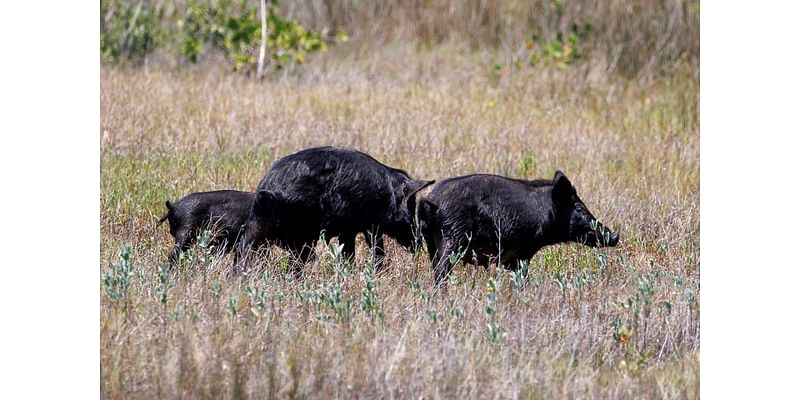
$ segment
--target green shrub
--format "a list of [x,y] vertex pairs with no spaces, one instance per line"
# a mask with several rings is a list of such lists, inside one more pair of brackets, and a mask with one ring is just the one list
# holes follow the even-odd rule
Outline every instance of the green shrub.
[[[168,6],[153,6],[146,0],[101,0],[101,51],[102,61],[110,63],[133,62],[138,63],[157,48],[163,48],[176,53],[192,62],[196,62],[199,56],[210,50],[220,51],[236,71],[251,72],[255,70],[262,35],[259,2],[239,0],[188,0],[184,3],[172,3]],[[319,32],[308,30],[295,20],[287,19],[277,15],[278,0],[268,0],[266,20],[267,29],[265,63],[271,70],[279,70],[291,65],[305,62],[309,53],[328,49]],[[337,40],[346,41],[347,35],[339,35]],[[163,10],[171,10],[168,14]]]
[[542,63],[554,62],[562,64],[569,64],[576,60],[584,58],[585,54],[583,47],[585,40],[591,29],[592,25],[588,22],[585,22],[581,25],[574,23],[565,40],[563,32],[557,32],[555,39],[550,39],[539,37],[535,35],[529,45],[532,51],[529,57],[529,64],[534,65]]
[[158,20],[146,2],[140,1],[135,4],[121,0],[101,0],[101,21],[100,44],[102,61],[111,63],[129,60],[135,62],[141,62],[144,57],[160,45],[166,34],[165,30],[159,25]]
[[[251,72],[255,69],[262,36],[258,2],[216,0],[190,0],[186,2],[184,17],[176,22],[180,33],[180,53],[194,63],[207,47],[222,51],[237,71]],[[280,70],[290,63],[303,63],[308,53],[321,50],[326,52],[327,48],[319,33],[307,30],[296,21],[284,19],[276,14],[278,0],[268,1],[266,22],[268,31],[266,46],[267,61],[273,70]]]

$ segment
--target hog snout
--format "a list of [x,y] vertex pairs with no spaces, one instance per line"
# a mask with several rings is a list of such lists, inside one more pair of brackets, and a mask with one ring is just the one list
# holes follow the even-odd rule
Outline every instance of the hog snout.
[[619,232],[614,232],[604,227],[595,237],[595,244],[599,247],[614,247],[618,245],[619,239]]
[[620,237],[619,232],[613,232],[598,222],[595,225],[593,230],[587,233],[583,240],[578,240],[589,246],[596,247],[615,247],[619,242]]
[[618,245],[619,241],[619,232],[616,232],[611,234],[609,239],[608,246],[610,247],[614,247]]

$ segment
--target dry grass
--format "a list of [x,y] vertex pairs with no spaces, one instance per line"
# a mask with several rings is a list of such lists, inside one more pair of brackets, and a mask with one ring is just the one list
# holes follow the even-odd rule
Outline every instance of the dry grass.
[[[673,72],[688,67],[699,74],[699,34],[700,4],[699,0],[468,0],[420,0],[416,1],[398,0],[363,1],[343,0],[282,0],[278,14],[295,20],[329,38],[341,31],[349,33],[350,44],[338,45],[360,54],[366,51],[382,50],[399,42],[411,44],[420,49],[429,49],[441,44],[464,43],[470,52],[487,48],[520,57],[526,62],[530,52],[528,48],[540,39],[552,42],[560,33],[566,38],[573,25],[591,24],[591,32],[577,44],[594,65],[603,65],[608,73],[617,73],[629,77],[640,77]],[[170,32],[159,46],[170,62],[175,62],[181,46],[175,39],[179,36],[178,20],[185,17],[185,0],[145,0],[159,18],[160,26]],[[235,0],[199,0],[207,4],[228,3],[249,5],[251,9],[257,8],[257,3]],[[132,7],[138,6],[141,0],[120,0]],[[153,62],[163,61],[165,57],[155,56]],[[207,54],[200,58],[215,56]]]
[[420,46],[449,42],[464,42],[474,49],[489,46],[507,51],[519,51],[535,36],[543,38],[554,39],[558,33],[568,34],[572,24],[592,23],[592,30],[582,45],[589,49],[594,63],[603,63],[611,69],[630,76],[643,73],[648,74],[688,62],[699,71],[699,27],[700,3],[696,0],[592,0],[572,1],[568,0],[510,1],[486,0],[464,0],[457,2],[446,0],[407,1],[399,0],[387,0],[364,3],[347,0],[282,1],[282,14],[295,18],[310,28],[325,31],[345,30],[352,36],[360,47],[367,45],[380,47],[396,41],[411,41]]
[[[294,397],[555,398],[694,398],[699,397],[699,82],[692,67],[660,78],[629,80],[591,63],[565,68],[532,68],[516,66],[503,51],[470,51],[458,45],[444,45],[429,51],[399,45],[360,55],[327,54],[296,76],[259,83],[245,78],[197,68],[184,71],[103,69],[101,76],[101,274],[111,270],[122,244],[131,243],[135,269],[125,297],[118,302],[101,298],[101,392],[103,397],[236,398]],[[317,261],[307,266],[304,281],[293,281],[282,271],[285,253],[277,251],[262,261],[267,274],[229,280],[222,275],[232,258],[204,257],[199,247],[193,261],[170,273],[166,305],[159,302],[159,267],[171,245],[167,229],[153,226],[165,202],[193,191],[227,188],[252,190],[274,159],[305,147],[326,144],[356,147],[419,178],[436,179],[475,172],[549,178],[557,168],[565,171],[595,215],[622,234],[621,247],[598,251],[576,245],[552,246],[532,259],[528,284],[517,289],[508,273],[457,266],[447,292],[432,293],[432,273],[424,255],[415,257],[390,244],[388,268],[376,278],[376,297],[383,319],[360,309],[365,287],[364,267],[367,251],[361,241],[357,262],[348,272],[336,268],[320,244]],[[486,311],[489,279],[499,282],[494,320]],[[502,336],[492,342],[486,328],[493,320],[502,328]],[[248,289],[264,292],[262,304]]]

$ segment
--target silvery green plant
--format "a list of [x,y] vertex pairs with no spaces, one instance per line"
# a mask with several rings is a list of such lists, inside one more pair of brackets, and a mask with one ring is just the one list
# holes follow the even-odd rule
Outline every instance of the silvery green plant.
[[610,231],[606,230],[600,228],[600,225],[597,220],[590,220],[590,227],[597,235],[600,239],[600,243],[606,244],[610,242]]
[[646,275],[642,275],[639,279],[639,284],[637,290],[637,301],[641,303],[643,312],[642,319],[642,337],[645,342],[643,342],[646,346],[646,335],[651,309],[652,299],[654,294],[654,290],[651,278]]
[[563,295],[566,291],[568,282],[567,279],[566,274],[565,274],[560,270],[556,272],[555,277],[555,281],[559,287]]
[[158,277],[159,279],[159,285],[157,291],[161,304],[166,305],[168,301],[168,297],[170,290],[174,287],[170,280],[171,275],[170,274],[171,266],[166,263],[160,264]]
[[204,229],[201,233],[197,238],[197,245],[202,249],[206,250],[210,250],[214,247],[211,245],[212,233],[210,229]]
[[598,268],[601,274],[602,274],[607,270],[608,264],[608,255],[605,253],[596,249],[595,249],[597,261]]
[[585,268],[581,273],[575,275],[574,279],[573,279],[575,286],[579,291],[593,283],[594,283],[595,279],[595,275],[591,268]]
[[[326,248],[327,253],[331,261],[332,268],[337,277],[344,279],[350,275],[350,261],[342,256],[342,251],[345,244],[336,244],[330,243]],[[319,239],[324,240],[324,236],[322,235]]]
[[195,250],[191,248],[186,251],[180,253],[178,257],[178,271],[182,274],[191,269],[189,267],[194,264],[195,258]]
[[429,308],[426,310],[426,314],[430,323],[434,325],[437,323],[438,319],[438,312],[433,308]]
[[642,275],[639,279],[637,291],[637,299],[643,306],[648,307],[650,306],[654,292],[654,289],[650,278],[646,275]]
[[456,319],[463,317],[464,313],[463,309],[460,307],[456,306],[455,302],[456,301],[452,299],[450,300],[449,301],[449,308],[451,316]]
[[511,272],[511,280],[514,286],[517,290],[521,290],[527,285],[529,278],[529,262],[522,259],[519,263],[519,268],[515,271]]
[[452,286],[453,286],[457,285],[460,281],[460,279],[459,275],[455,273],[451,273],[448,277],[449,284]]
[[412,293],[417,294],[419,294],[421,291],[421,286],[418,279],[416,279],[411,283],[410,287],[412,291]]
[[228,309],[231,315],[231,316],[235,316],[238,312],[238,298],[239,297],[234,294],[232,294],[228,302]]
[[361,302],[361,309],[365,312],[372,318],[378,317],[377,318],[382,321],[383,319],[383,314],[378,303],[378,298],[377,294],[373,261],[369,260],[367,263],[363,272],[363,276],[365,283],[365,287],[362,291]]
[[492,344],[502,337],[502,328],[497,321],[496,294],[498,289],[497,281],[494,278],[490,278],[487,284],[487,297],[485,311],[486,316],[488,321],[487,326],[487,337]]
[[[309,299],[315,309],[318,313],[318,318],[325,320],[334,319],[341,322],[345,321],[349,321],[352,314],[352,309],[350,301],[345,299],[342,286],[336,283],[320,283]],[[333,315],[320,314],[320,312],[323,304],[328,305]]]
[[621,317],[615,317],[614,334],[614,340],[620,343],[625,343],[630,336],[636,331],[642,331],[642,340],[646,340],[647,322],[650,315],[652,301],[654,294],[654,289],[651,276],[647,274],[641,274],[637,282],[637,286],[635,295],[628,297],[625,301],[620,303],[621,308],[628,311],[628,315],[623,324]]
[[471,235],[467,233],[467,244],[463,250],[460,246],[457,251],[452,252],[449,256],[450,265],[454,266],[463,259],[467,252],[467,250],[471,241]]
[[694,308],[696,300],[694,293],[691,288],[685,286],[684,291],[684,295],[688,305],[691,311]]
[[307,302],[311,305],[317,318],[323,319],[321,315],[321,308],[324,298],[321,294],[319,289],[314,290],[310,290],[304,282],[302,290],[297,290],[295,293],[296,298],[302,303]]
[[344,299],[344,293],[341,285],[335,284],[331,284],[327,293],[327,300],[334,314],[335,318],[339,321],[349,321],[352,314],[352,311],[350,301]]
[[196,243],[197,245],[197,252],[193,247],[179,254],[178,263],[178,269],[182,274],[194,270],[190,267],[194,265],[195,261],[199,261],[204,267],[210,261],[210,257],[214,253],[215,247],[211,243],[213,238],[213,234],[211,230],[205,229],[198,235]]
[[271,273],[269,268],[266,268],[262,273],[261,279],[262,279],[264,286],[268,286],[272,284],[272,273]]
[[219,297],[221,293],[222,286],[221,285],[219,282],[216,281],[211,284],[211,292],[214,297]]
[[266,308],[266,293],[263,289],[252,286],[247,286],[245,291],[248,295],[250,299],[251,311],[255,316],[260,317],[264,316]]
[[428,319],[432,324],[436,324],[438,320],[438,312],[432,307],[430,307],[431,293],[425,290],[422,290],[418,282],[419,281],[415,281],[413,289],[415,293],[419,293],[421,298],[425,302],[426,308],[425,312]]
[[210,261],[216,250],[216,246],[212,245],[213,234],[211,230],[206,229],[197,237],[197,245],[199,249],[199,261],[203,267],[206,267]]
[[130,244],[124,244],[120,250],[119,259],[110,266],[103,275],[103,291],[106,297],[116,304],[120,304],[127,312],[128,302],[128,289],[134,279],[135,267],[131,260],[131,255],[132,249]]

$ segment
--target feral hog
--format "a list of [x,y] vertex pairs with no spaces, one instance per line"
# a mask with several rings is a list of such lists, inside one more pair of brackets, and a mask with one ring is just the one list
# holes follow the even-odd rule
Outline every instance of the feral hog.
[[464,261],[472,261],[474,251],[479,264],[486,264],[500,255],[500,263],[511,269],[518,269],[519,261],[528,260],[542,247],[563,242],[578,242],[592,247],[617,246],[620,234],[612,232],[597,221],[578,196],[572,184],[561,171],[557,171],[552,180],[520,180],[485,174],[471,175],[447,179],[436,185],[428,196],[420,201],[419,223],[421,233],[425,240],[434,272],[436,285],[440,283],[449,275],[452,267],[449,256],[454,253],[464,255]]
[[415,247],[416,241],[414,217],[416,208],[415,193],[434,182],[413,179],[404,171],[384,165],[365,153],[354,150],[331,147],[319,147],[302,150],[276,161],[257,187],[255,199],[245,226],[242,240],[237,250],[234,269],[239,272],[246,257],[263,242],[271,242],[289,250],[301,262],[295,264],[295,273],[299,274],[304,263],[312,257],[314,245],[323,231],[327,240],[336,237],[343,246],[342,253],[344,257],[353,257],[356,235],[363,232],[369,246],[375,249],[376,268],[381,268],[384,252],[382,235],[387,235],[406,248]]
[[205,229],[210,229],[215,235],[211,241],[226,252],[230,251],[237,240],[242,226],[245,222],[254,199],[254,193],[229,190],[192,193],[174,202],[166,201],[167,213],[158,221],[158,225],[168,219],[170,232],[175,240],[175,248],[169,253],[169,262],[173,265],[181,252],[186,250],[195,242],[197,235]]

